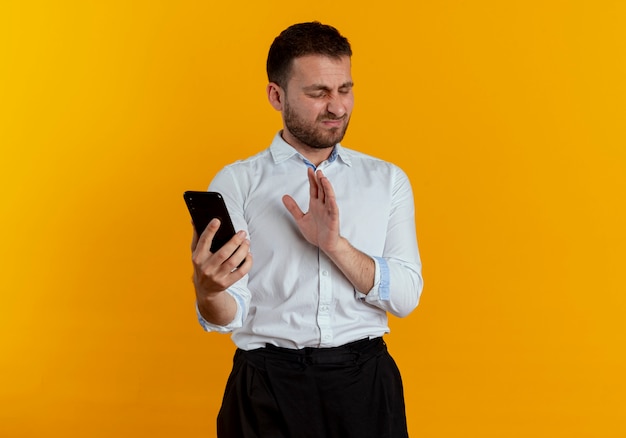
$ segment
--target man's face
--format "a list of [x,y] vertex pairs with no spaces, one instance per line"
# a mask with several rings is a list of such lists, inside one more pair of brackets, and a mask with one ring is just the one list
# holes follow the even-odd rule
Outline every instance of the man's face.
[[284,129],[283,134],[285,140],[294,146],[306,147],[316,149],[332,148],[337,143],[343,139],[348,125],[354,102],[350,59],[347,55],[340,58],[334,58],[318,55],[309,55],[297,58],[293,62],[289,79],[285,89],[283,112]]

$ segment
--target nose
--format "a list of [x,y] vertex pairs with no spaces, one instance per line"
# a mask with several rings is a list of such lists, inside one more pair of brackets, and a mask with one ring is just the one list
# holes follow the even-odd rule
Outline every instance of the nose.
[[349,106],[346,96],[338,95],[333,95],[329,100],[327,107],[327,111],[335,117],[340,118],[347,114]]

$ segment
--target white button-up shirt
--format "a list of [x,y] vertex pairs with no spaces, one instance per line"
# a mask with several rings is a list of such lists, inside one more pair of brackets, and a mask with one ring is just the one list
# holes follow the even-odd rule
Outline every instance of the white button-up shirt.
[[282,139],[279,132],[269,148],[250,158],[228,165],[217,174],[209,186],[209,190],[220,192],[224,198],[236,230],[245,230],[249,236],[254,265],[247,275],[227,290],[237,301],[237,313],[232,322],[225,326],[210,325],[198,312],[199,321],[205,330],[225,333],[232,332],[232,339],[239,348],[246,350],[262,347],[267,343],[285,348],[331,347],[366,338],[381,336],[388,332],[387,312],[403,318],[418,305],[423,283],[415,229],[413,193],[406,174],[395,165],[337,145],[329,158],[318,166],[333,185],[340,213],[340,234],[356,248],[371,257],[375,263],[375,279],[373,288],[368,291],[358,291],[324,253],[304,239],[291,215],[282,203],[282,196],[289,193],[304,211],[308,210],[309,186],[306,167],[315,167]]

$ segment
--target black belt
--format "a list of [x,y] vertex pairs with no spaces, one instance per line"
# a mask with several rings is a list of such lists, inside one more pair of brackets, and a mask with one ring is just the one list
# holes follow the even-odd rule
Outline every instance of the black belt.
[[265,348],[261,348],[245,352],[246,356],[259,356],[271,359],[315,365],[332,364],[337,364],[349,362],[357,362],[376,355],[386,350],[386,345],[381,337],[370,339],[365,339],[353,342],[336,347],[321,348],[307,347],[300,349],[290,349],[267,344]]

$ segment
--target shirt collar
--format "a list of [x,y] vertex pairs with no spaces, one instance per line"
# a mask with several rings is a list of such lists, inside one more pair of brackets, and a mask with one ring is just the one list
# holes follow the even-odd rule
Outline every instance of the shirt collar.
[[[279,131],[275,136],[270,146],[270,152],[273,158],[275,164],[285,161],[295,155],[300,156],[304,161],[304,157],[294,148],[286,142],[284,140],[281,135],[282,131]],[[351,161],[349,152],[338,143],[337,143],[330,155],[328,161],[333,162],[339,157],[343,163],[351,167]]]

